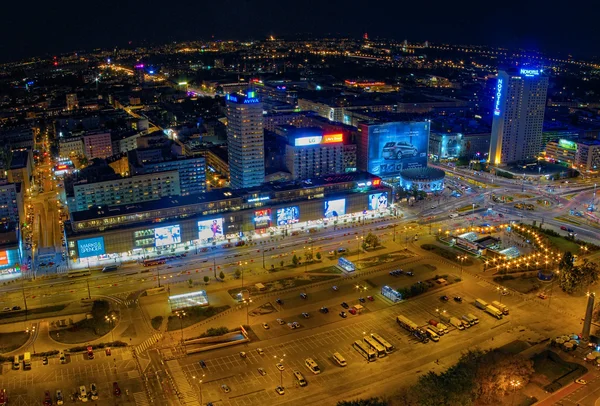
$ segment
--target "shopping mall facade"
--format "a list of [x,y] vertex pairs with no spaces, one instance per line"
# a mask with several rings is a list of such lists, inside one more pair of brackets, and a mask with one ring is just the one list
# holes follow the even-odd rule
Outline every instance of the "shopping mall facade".
[[257,189],[236,191],[225,189],[216,190],[202,194],[182,197],[178,196],[139,204],[96,208],[71,214],[70,221],[65,223],[65,236],[71,265],[99,266],[103,264],[145,259],[200,249],[208,246],[246,242],[258,237],[268,235],[287,235],[298,232],[308,232],[312,229],[337,226],[362,221],[368,218],[396,215],[392,202],[391,187],[383,182],[380,177],[364,172],[355,172],[342,175],[335,175],[312,179],[307,181],[264,185]]

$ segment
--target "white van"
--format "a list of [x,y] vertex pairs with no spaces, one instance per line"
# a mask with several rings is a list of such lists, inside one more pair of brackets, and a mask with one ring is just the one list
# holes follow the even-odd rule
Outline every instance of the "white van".
[[293,373],[294,376],[297,381],[298,381],[299,385],[300,386],[302,387],[307,385],[307,382],[301,372],[294,370]]
[[337,352],[333,354],[333,359],[339,366],[343,367],[347,366],[347,362],[343,356],[339,353]]
[[317,363],[311,358],[307,358],[305,361],[305,364],[308,369],[314,374],[319,374],[322,372],[321,371]]
[[83,385],[79,386],[78,399],[82,401],[83,402],[87,402],[88,400],[87,392],[85,386]]
[[19,370],[20,368],[20,362],[19,355],[15,355],[13,358],[13,369],[15,370]]
[[431,328],[427,328],[426,332],[428,337],[433,341],[436,342],[438,342],[440,338],[439,335],[434,332]]
[[454,218],[458,217],[460,215],[457,213],[452,213],[448,216],[453,219]]

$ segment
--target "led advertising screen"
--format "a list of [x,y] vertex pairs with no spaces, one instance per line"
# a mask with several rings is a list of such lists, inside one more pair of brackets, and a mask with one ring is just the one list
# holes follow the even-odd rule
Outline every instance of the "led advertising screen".
[[198,231],[198,238],[204,242],[211,242],[218,241],[224,239],[223,226],[223,218],[218,218],[216,219],[197,221]]
[[277,225],[284,225],[291,224],[299,222],[299,206],[292,206],[290,207],[280,208],[276,210],[276,217]]
[[181,231],[179,225],[172,225],[174,226],[169,226],[157,228],[156,227],[154,231],[155,245],[157,247],[179,243],[181,243]]
[[381,193],[370,194],[369,197],[369,210],[379,210],[386,209],[388,206],[388,199],[387,192],[383,192]]
[[331,218],[343,215],[345,214],[345,206],[346,202],[345,199],[339,199],[333,200],[325,201],[324,208],[324,218]]
[[255,211],[254,215],[254,219],[255,229],[261,229],[270,227],[272,219],[271,218],[271,209],[263,209],[265,210],[261,210]]
[[92,238],[80,240],[77,241],[79,256],[81,258],[96,256],[105,254],[104,237],[96,237]]
[[427,163],[427,158],[429,135],[429,122],[394,122],[368,126],[368,172],[384,177],[389,176],[397,176],[404,169],[425,167]]
[[8,260],[8,252],[6,251],[0,251],[0,265],[8,265],[9,261]]

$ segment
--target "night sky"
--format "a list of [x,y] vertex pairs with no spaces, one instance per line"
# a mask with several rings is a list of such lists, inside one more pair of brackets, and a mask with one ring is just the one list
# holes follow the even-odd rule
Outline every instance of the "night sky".
[[126,45],[129,40],[138,45],[143,41],[151,43],[163,43],[175,40],[206,39],[213,35],[218,39],[263,38],[271,33],[276,36],[304,33],[319,35],[338,33],[359,37],[366,30],[372,38],[379,36],[401,40],[443,42],[458,44],[486,44],[511,48],[524,47],[548,52],[586,57],[600,55],[600,44],[597,26],[600,15],[600,2],[586,2],[581,7],[558,1],[490,2],[467,0],[452,1],[429,0],[421,1],[309,0],[305,1],[279,0],[158,1],[154,0],[54,1],[34,0],[26,3],[13,1],[3,2],[0,24],[0,60],[7,61],[29,56],[51,54],[75,50]]

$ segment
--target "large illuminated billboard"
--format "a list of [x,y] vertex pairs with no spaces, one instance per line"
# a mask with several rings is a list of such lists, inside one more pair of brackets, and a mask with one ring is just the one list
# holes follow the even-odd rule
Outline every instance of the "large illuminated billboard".
[[254,215],[254,219],[255,229],[260,229],[267,228],[271,226],[271,209],[263,209],[265,210],[261,210],[255,211]]
[[81,258],[96,256],[105,254],[104,237],[95,237],[93,238],[85,239],[77,241],[79,256]]
[[344,199],[339,199],[335,200],[331,200],[325,201],[324,208],[324,218],[331,218],[343,215],[347,212],[345,212],[346,200]]
[[278,226],[285,225],[299,222],[299,206],[291,206],[289,207],[280,208],[276,210],[276,221]]
[[323,144],[327,144],[343,142],[344,138],[342,133],[331,133],[333,134],[315,135],[299,137],[294,140],[294,146],[306,146]]
[[378,193],[370,194],[369,197],[369,210],[378,210],[387,209],[388,205],[388,199],[387,192],[381,192],[383,193]]
[[224,238],[223,227],[223,218],[218,218],[216,219],[197,221],[198,231],[198,238],[203,242],[208,243],[218,241]]
[[429,122],[393,122],[377,125],[368,125],[368,172],[384,177],[389,176],[397,176],[404,169],[425,167],[427,163],[429,132]]
[[181,230],[179,225],[170,226],[155,228],[155,246],[157,247],[174,244],[181,243]]

